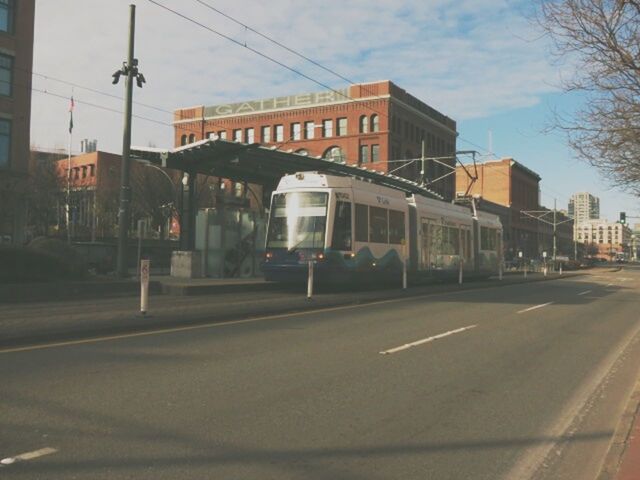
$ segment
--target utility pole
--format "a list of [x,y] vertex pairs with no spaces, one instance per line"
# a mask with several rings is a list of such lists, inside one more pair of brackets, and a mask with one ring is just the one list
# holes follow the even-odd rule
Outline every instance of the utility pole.
[[117,261],[117,275],[122,278],[128,277],[127,251],[131,201],[130,176],[131,125],[133,90],[133,81],[135,77],[139,88],[146,82],[143,75],[137,71],[138,60],[134,58],[135,22],[135,5],[131,4],[130,9],[129,38],[127,61],[123,64],[123,68],[113,74],[113,84],[117,84],[121,75],[126,76],[125,85],[126,89],[122,154],[119,217]]
[[[555,265],[557,254],[557,226],[569,222],[574,221],[574,217],[569,217],[565,220],[561,221],[557,221],[557,216],[556,199],[554,199],[554,207],[553,211],[547,210],[531,210],[529,211],[521,210],[522,214],[552,226],[553,228],[553,249],[552,256],[554,264]],[[553,220],[551,221],[545,218],[549,214],[553,215]],[[574,234],[574,243],[575,241],[575,232]],[[576,249],[575,243],[573,248]]]
[[554,197],[553,223],[553,257],[554,267],[556,262],[557,244],[556,238],[557,224],[557,209],[556,200]]

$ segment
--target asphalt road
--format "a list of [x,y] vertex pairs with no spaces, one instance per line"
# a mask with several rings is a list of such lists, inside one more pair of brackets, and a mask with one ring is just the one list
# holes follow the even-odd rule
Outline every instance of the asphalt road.
[[400,299],[255,318],[133,336],[16,350],[0,350],[0,408],[0,474],[3,478],[182,479],[464,479],[595,479],[640,365],[640,271],[628,267],[620,272],[602,272],[575,278]]

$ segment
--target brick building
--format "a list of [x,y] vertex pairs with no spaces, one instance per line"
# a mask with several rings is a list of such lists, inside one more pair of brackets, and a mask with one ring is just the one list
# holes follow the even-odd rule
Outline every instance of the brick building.
[[[478,178],[470,189],[469,194],[506,207],[510,209],[510,216],[508,224],[504,229],[505,259],[509,260],[517,256],[517,252],[522,251],[526,257],[537,258],[540,254],[539,238],[541,231],[537,220],[524,216],[521,212],[525,210],[539,210],[539,188],[540,176],[520,163],[511,158],[504,158],[496,161],[490,161],[477,165]],[[463,168],[459,166],[456,170],[456,194],[464,194],[471,184],[471,180]],[[473,170],[473,165],[468,165],[467,169]]]
[[0,0],[0,242],[23,243],[26,218],[26,183],[28,175],[30,152],[31,76],[33,53],[35,0]]
[[[174,117],[175,146],[180,146],[207,138],[219,138],[249,143],[259,143],[314,156],[320,156],[385,172],[395,170],[394,174],[413,180],[420,179],[419,162],[410,163],[405,160],[420,157],[424,139],[427,157],[451,157],[441,160],[451,168],[429,161],[425,179],[434,180],[455,168],[456,122],[389,81],[371,83],[351,85],[343,90],[301,94],[212,106],[200,106],[176,110]],[[448,200],[454,199],[455,179],[450,175],[429,187]]]

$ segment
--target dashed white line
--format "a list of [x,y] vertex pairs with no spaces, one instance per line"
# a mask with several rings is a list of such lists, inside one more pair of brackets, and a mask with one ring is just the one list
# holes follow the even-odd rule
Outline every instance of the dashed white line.
[[404,350],[439,339],[451,335],[458,333],[477,327],[477,324],[468,326],[453,330],[447,332],[423,339],[413,342],[405,344],[404,345],[387,350],[379,352],[379,353],[384,355],[398,352]]
[[549,305],[553,303],[554,302],[550,302],[546,303],[538,305],[521,310],[517,312],[518,314],[523,313],[537,309],[542,308]]
[[576,295],[584,295],[588,293],[592,292],[592,290],[588,290],[581,292]]
[[17,455],[12,457],[8,457],[0,460],[0,465],[7,466],[21,461],[30,460],[43,456],[55,453],[57,452],[57,449],[49,447],[46,447],[41,449]]

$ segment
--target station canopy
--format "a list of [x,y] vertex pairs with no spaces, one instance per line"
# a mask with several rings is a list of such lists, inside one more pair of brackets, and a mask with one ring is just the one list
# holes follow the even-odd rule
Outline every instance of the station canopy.
[[165,168],[184,171],[190,174],[200,174],[217,176],[239,182],[247,182],[275,188],[283,175],[307,171],[316,171],[322,173],[355,177],[365,181],[399,190],[409,194],[418,194],[432,198],[443,199],[440,195],[417,183],[397,176],[359,166],[351,165],[329,158],[314,157],[306,154],[289,152],[263,146],[257,143],[249,144],[218,139],[207,139],[173,149],[164,149],[141,147],[132,147],[130,154],[132,159]]

